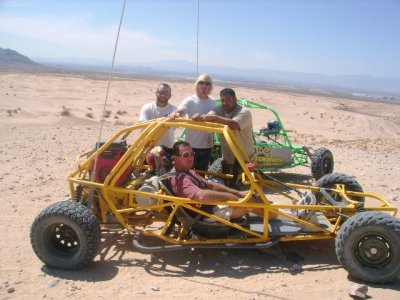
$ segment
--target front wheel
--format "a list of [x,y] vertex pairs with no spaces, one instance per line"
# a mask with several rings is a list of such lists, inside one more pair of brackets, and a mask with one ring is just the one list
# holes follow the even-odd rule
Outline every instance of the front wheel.
[[93,260],[99,249],[100,243],[100,226],[98,221],[94,214],[86,207],[79,203],[67,200],[53,204],[43,210],[35,219],[31,227],[30,235],[30,239],[32,247],[37,256],[47,265],[54,268],[68,270],[79,269],[86,265]]
[[334,163],[333,156],[333,155],[329,149],[325,148],[320,148],[316,150],[312,156],[311,164],[311,168],[312,176],[317,180],[323,176],[333,172]]
[[337,236],[335,245],[337,257],[339,261],[348,272],[351,277],[369,283],[387,283],[392,282],[400,276],[400,220],[381,212],[370,211],[357,214],[346,221],[340,229]]

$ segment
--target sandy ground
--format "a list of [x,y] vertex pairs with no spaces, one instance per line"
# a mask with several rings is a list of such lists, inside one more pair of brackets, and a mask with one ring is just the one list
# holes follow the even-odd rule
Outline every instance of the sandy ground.
[[[101,252],[88,267],[80,271],[68,272],[47,269],[32,251],[29,240],[29,229],[34,218],[43,208],[68,196],[66,175],[76,167],[75,155],[93,147],[99,136],[99,120],[103,110],[107,82],[99,78],[71,75],[0,73],[0,210],[2,225],[0,256],[0,299],[121,299],[130,297],[142,299],[218,299],[222,298],[257,299],[351,299],[347,291],[354,283],[337,261],[332,241],[306,242],[293,242],[282,245],[283,255],[276,257],[264,255],[254,250],[199,250],[151,254],[141,254],[135,251],[127,234],[108,233],[103,236]],[[238,96],[275,107],[295,144],[329,148],[334,153],[335,170],[356,176],[364,190],[382,195],[400,209],[400,105],[353,100],[242,87],[235,87]],[[102,135],[107,137],[117,130],[137,121],[140,107],[153,99],[158,80],[120,78],[112,81],[106,110],[110,116],[104,125]],[[400,280],[391,285],[368,285],[368,297],[374,299],[400,299]],[[194,93],[193,82],[168,81],[173,89],[172,103],[178,105],[184,97]],[[278,175],[288,180],[296,180],[296,174],[311,174],[307,167],[300,167]],[[253,112],[255,128],[265,126],[270,116]],[[217,97],[220,89],[232,84],[217,84],[212,95]],[[301,265],[303,271],[293,273],[289,270],[296,264]],[[71,116],[63,116],[67,110]]]

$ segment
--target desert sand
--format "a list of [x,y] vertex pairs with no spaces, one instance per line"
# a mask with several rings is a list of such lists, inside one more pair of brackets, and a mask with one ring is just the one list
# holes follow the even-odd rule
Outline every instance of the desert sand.
[[[254,250],[198,250],[160,253],[151,255],[138,253],[133,247],[131,237],[124,232],[103,234],[101,252],[89,266],[79,271],[68,272],[48,269],[33,253],[29,240],[29,230],[34,217],[45,207],[68,196],[67,174],[76,167],[75,156],[94,146],[99,136],[100,123],[108,82],[101,77],[66,74],[44,74],[0,73],[0,175],[1,189],[0,210],[2,225],[0,256],[0,299],[222,299],[351,299],[347,290],[355,284],[338,262],[334,250],[334,241],[304,242],[290,242],[282,245],[282,256],[267,256]],[[365,190],[382,196],[400,208],[400,105],[367,101],[362,101],[292,92],[275,91],[254,87],[236,86],[231,83],[216,82],[212,96],[217,97],[220,89],[229,86],[235,88],[238,96],[272,106],[276,109],[295,144],[329,148],[334,156],[336,171],[355,176]],[[161,79],[119,77],[112,80],[106,109],[109,113],[101,134],[106,138],[117,130],[137,121],[140,108],[143,104],[154,100],[154,92]],[[400,299],[400,280],[390,285],[368,285],[368,299]],[[176,105],[185,97],[194,93],[193,81],[164,80],[172,85],[173,94],[170,102]],[[287,181],[307,178],[306,183],[312,183],[309,168],[299,167],[275,174]],[[255,128],[265,126],[269,117],[253,112]],[[295,264],[302,267],[300,272],[292,272]]]

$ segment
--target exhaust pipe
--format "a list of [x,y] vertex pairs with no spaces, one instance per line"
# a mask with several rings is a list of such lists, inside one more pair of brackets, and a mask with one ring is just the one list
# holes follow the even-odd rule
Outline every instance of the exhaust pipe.
[[163,252],[170,251],[183,250],[195,248],[204,248],[227,249],[259,249],[272,247],[281,240],[278,238],[265,243],[247,244],[224,243],[218,244],[201,244],[179,245],[175,245],[153,246],[145,246],[140,244],[139,240],[141,236],[140,231],[133,236],[133,245],[139,252],[144,253]]

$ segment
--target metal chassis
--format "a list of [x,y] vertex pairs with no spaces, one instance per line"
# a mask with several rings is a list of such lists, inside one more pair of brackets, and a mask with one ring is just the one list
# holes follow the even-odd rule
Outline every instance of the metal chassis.
[[[86,204],[94,200],[98,202],[98,216],[105,230],[108,226],[108,214],[113,214],[122,227],[132,234],[139,233],[144,236],[153,236],[170,244],[179,245],[192,245],[253,244],[269,242],[277,237],[271,236],[268,229],[269,223],[268,213],[272,212],[278,214],[282,218],[314,230],[316,232],[303,232],[299,234],[278,237],[280,241],[310,240],[329,239],[335,238],[337,232],[345,217],[356,214],[359,202],[350,199],[354,196],[362,196],[377,202],[377,205],[365,205],[364,210],[373,210],[387,212],[394,216],[398,210],[380,196],[373,194],[346,191],[342,185],[338,185],[328,192],[338,194],[349,203],[345,206],[327,205],[296,205],[300,197],[285,192],[280,184],[272,180],[264,180],[260,174],[251,172],[246,165],[250,161],[231,130],[227,126],[206,122],[199,122],[181,118],[175,119],[162,118],[155,120],[141,123],[122,129],[108,140],[105,144],[95,151],[89,150],[77,157],[78,168],[68,175],[71,199],[77,199],[77,186],[81,186],[84,192],[80,201]],[[200,202],[189,199],[172,196],[162,189],[155,193],[148,193],[137,191],[135,187],[147,167],[144,163],[145,155],[169,128],[188,128],[206,131],[224,135],[243,170],[242,181],[249,189],[247,196],[238,202],[227,202],[231,206],[254,208],[264,208],[263,232],[252,231],[245,227],[209,214],[199,209]],[[173,225],[179,207],[183,207],[231,227],[244,233],[245,237],[233,238],[203,238],[189,237],[185,228]],[[96,163],[96,158],[116,140],[127,140],[133,132],[137,133],[129,148],[102,183],[93,181],[90,177],[91,169]],[[329,212],[331,228],[327,229],[295,217],[281,209],[296,211],[302,209],[319,211],[325,214]],[[137,178],[129,182],[126,186],[119,187],[115,184],[128,167],[132,169]],[[280,194],[293,203],[291,204],[271,203],[264,191],[270,191]],[[318,187],[290,183],[285,183],[285,188],[296,189],[302,192],[309,190],[316,192],[320,191]],[[138,196],[146,196],[157,200],[157,204],[148,206],[139,206],[134,199]],[[249,203],[251,196],[255,191],[260,197],[262,203]],[[223,177],[230,177],[230,174],[218,174]],[[226,202],[212,204],[226,204]],[[171,234],[171,227],[175,228]]]

